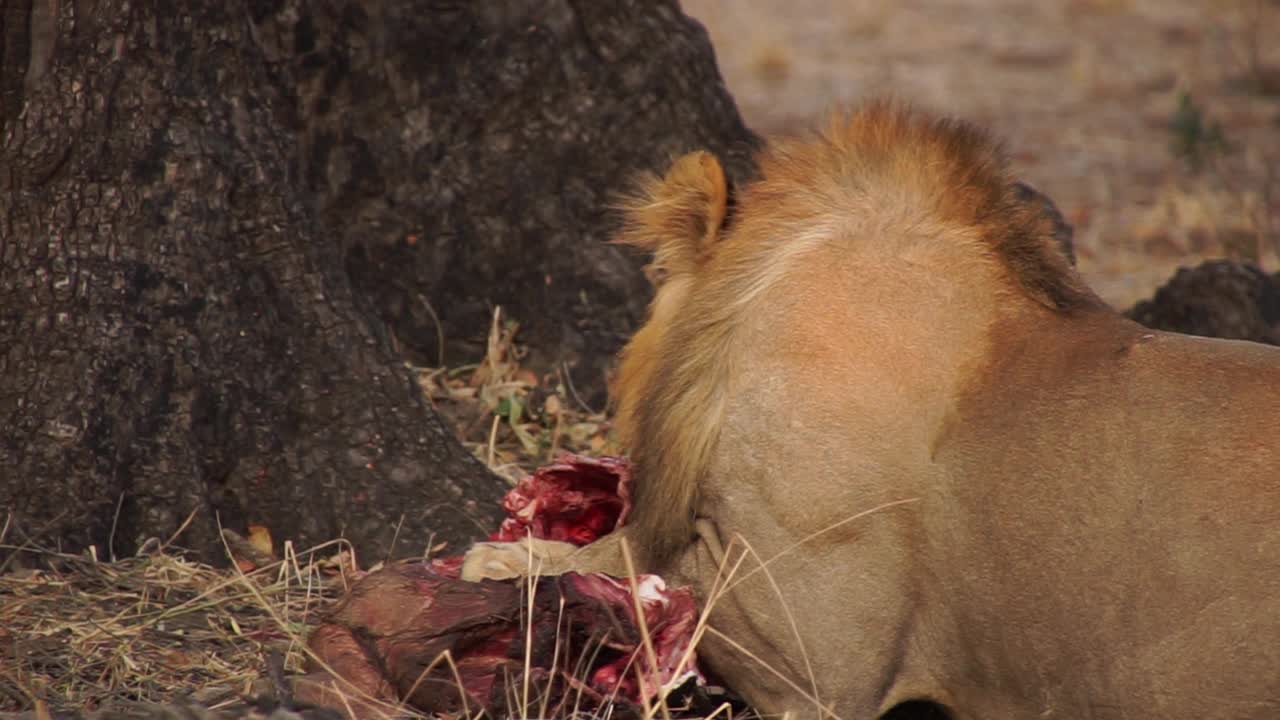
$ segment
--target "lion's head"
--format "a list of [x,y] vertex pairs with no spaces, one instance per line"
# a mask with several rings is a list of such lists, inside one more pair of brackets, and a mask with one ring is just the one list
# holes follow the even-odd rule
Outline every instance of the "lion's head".
[[657,559],[676,550],[689,534],[698,479],[704,473],[722,422],[725,384],[732,382],[736,356],[752,350],[735,340],[737,331],[752,314],[754,301],[797,267],[796,257],[855,235],[860,243],[895,242],[904,236],[938,237],[969,244],[974,255],[998,264],[1010,294],[1061,313],[1101,304],[1070,266],[1058,219],[1011,176],[999,146],[971,124],[924,115],[886,101],[832,119],[823,133],[769,145],[757,159],[759,176],[732,198],[720,163],[707,152],[695,152],[678,159],[664,177],[648,177],[624,207],[627,221],[617,241],[654,253],[649,275],[657,290],[647,321],[625,349],[613,386],[620,434],[638,467],[637,512],[631,521]]

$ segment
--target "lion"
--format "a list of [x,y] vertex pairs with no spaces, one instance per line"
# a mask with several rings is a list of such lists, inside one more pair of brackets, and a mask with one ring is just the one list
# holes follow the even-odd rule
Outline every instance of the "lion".
[[686,155],[631,200],[621,241],[652,252],[656,292],[648,320],[624,350],[616,380],[617,422],[636,467],[634,510],[625,528],[581,550],[546,541],[478,545],[466,557],[465,578],[521,575],[532,558],[544,573],[654,571],[694,588],[711,611],[699,652],[706,665],[762,712],[851,719],[914,716],[965,718],[1276,718],[1280,707],[1280,348],[1152,331],[1121,316],[1095,295],[1072,266],[1043,207],[1022,197],[998,143],[972,125],[883,101],[836,117],[822,133],[768,144],[758,159],[759,176],[732,193],[718,159],[705,151]]

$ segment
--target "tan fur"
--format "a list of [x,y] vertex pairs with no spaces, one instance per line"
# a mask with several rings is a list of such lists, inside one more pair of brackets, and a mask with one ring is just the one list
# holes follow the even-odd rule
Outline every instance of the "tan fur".
[[[650,320],[626,348],[614,392],[619,401],[617,422],[642,479],[631,521],[633,542],[660,563],[692,538],[694,498],[716,442],[724,408],[723,386],[731,370],[729,346],[757,296],[786,272],[792,256],[831,241],[833,229],[929,233],[931,228],[965,228],[977,251],[1000,259],[1008,275],[1028,296],[1061,313],[1100,305],[1057,248],[1052,218],[1021,201],[997,148],[978,130],[966,124],[914,114],[901,107],[881,103],[849,117],[837,116],[822,136],[773,145],[760,160],[760,180],[747,189],[741,203],[751,209],[751,225],[715,254],[715,268],[706,268],[725,208],[723,171],[710,155],[696,152],[678,161],[663,183],[649,183],[631,206],[630,222],[618,241],[652,250],[669,286],[654,299]],[[662,384],[651,382],[655,375],[666,376]],[[694,283],[700,290],[685,301]]]
[[[671,358],[669,328],[681,325],[688,290],[709,257],[721,234],[728,198],[724,172],[715,157],[702,151],[681,157],[662,180],[649,179],[626,208],[629,220],[617,240],[655,253],[650,269],[658,291],[650,309],[650,321],[638,331],[624,351],[613,392],[617,401],[616,423],[623,446],[631,448],[638,473],[651,472],[653,480],[638,484],[629,531],[648,561],[668,557],[681,548],[691,536],[698,474],[704,469],[719,416],[715,388],[699,382],[701,370],[714,362],[724,335],[719,328],[708,328],[685,356],[692,360],[688,369],[674,368],[664,360]],[[664,427],[701,427],[707,432],[670,434],[663,437],[679,446],[661,462],[648,465],[635,450],[637,445],[650,446],[653,429],[646,425],[661,423]],[[649,396],[655,373],[673,373],[669,396],[684,393],[672,403],[662,403]],[[650,416],[662,406],[662,419]]]
[[762,711],[870,719],[909,699],[935,702],[957,718],[1271,718],[1280,712],[1280,453],[1280,350],[1147,331],[1112,312],[1082,283],[1054,238],[1054,222],[1038,204],[1021,201],[998,148],[974,127],[879,103],[833,121],[822,135],[773,144],[759,159],[760,178],[742,190],[731,218],[721,167],[706,153],[685,157],[662,180],[646,183],[621,240],[653,251],[661,269],[650,319],[625,350],[616,385],[619,421],[637,467],[636,506],[626,529],[582,550],[545,542],[482,545],[468,554],[464,577],[505,577],[523,572],[531,552],[548,572],[623,571],[618,545],[630,544],[642,570],[662,572],[709,598],[723,559],[752,549],[733,592],[715,599],[714,632],[700,648],[709,664]]

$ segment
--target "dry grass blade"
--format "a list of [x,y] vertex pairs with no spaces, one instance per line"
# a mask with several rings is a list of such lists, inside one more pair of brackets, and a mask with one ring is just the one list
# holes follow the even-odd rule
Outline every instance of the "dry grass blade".
[[[621,548],[627,574],[631,597],[644,652],[651,672],[655,679],[660,681],[661,669],[645,615],[635,567],[629,544],[624,538]],[[652,718],[654,709],[649,700],[650,688],[644,687],[647,674],[640,671],[641,685],[641,698],[645,705],[645,719]],[[670,720],[670,715],[666,700],[667,687],[653,688],[654,693],[657,697],[657,707],[661,710],[664,720]]]
[[740,539],[746,554],[755,559],[764,575],[782,610],[801,657],[810,686],[812,699],[815,706],[817,717],[824,718],[824,708],[818,688],[817,678],[814,672],[808,652],[793,611],[776,579],[768,569],[765,563],[747,540],[740,535],[735,535],[734,540]]
[[727,590],[732,589],[758,572],[766,571],[767,567],[776,561],[825,534],[833,531],[845,525],[879,512],[895,507],[919,502],[919,498],[905,498],[898,500],[886,502],[866,510],[859,512],[816,531],[793,543],[763,562],[730,585]]
[[280,652],[288,670],[301,668],[304,624],[284,618],[306,618],[342,590],[339,581],[321,575],[315,564],[273,579],[265,571],[230,579],[224,572],[168,553],[104,563],[68,556],[24,558],[28,565],[43,564],[45,568],[21,570],[0,576],[0,614],[5,620],[0,639],[5,656],[0,665],[0,710],[29,710],[44,702],[53,713],[137,702],[171,701],[176,690],[200,689],[199,697],[216,708],[235,703],[241,694],[257,694],[264,679],[263,656],[269,652]]
[[589,408],[578,395],[565,365],[540,377],[520,364],[528,350],[518,342],[519,326],[505,319],[499,307],[492,316],[485,357],[478,364],[451,369],[417,369],[418,382],[435,410],[452,422],[463,445],[498,474],[514,482],[564,452],[593,455],[618,453],[616,443],[610,435],[610,424],[605,414]]
[[811,696],[805,688],[777,669],[768,661],[753,653],[748,649],[730,637],[708,625],[707,631],[745,657],[756,663],[786,684],[798,694],[804,697],[815,705],[821,713],[833,720],[841,720],[840,716],[829,707],[821,704],[816,697]]
[[[709,593],[694,632],[694,639],[686,655],[690,655],[708,631],[782,681],[813,704],[819,716],[839,720],[839,716],[829,707],[821,702],[818,692],[816,678],[792,611],[769,568],[774,562],[827,533],[858,520],[888,509],[917,502],[919,498],[906,498],[887,502],[849,516],[807,535],[767,559],[762,559],[741,535],[735,534],[724,551],[715,581]],[[771,664],[736,641],[720,632],[709,624],[710,614],[726,595],[757,573],[763,573],[772,590],[780,603],[794,639],[798,644],[810,686],[808,690]],[[747,557],[754,557],[758,565],[749,571],[739,575],[743,563]],[[735,553],[733,548],[742,545],[742,551]],[[729,560],[736,555],[731,568]],[[680,667],[686,662],[682,658]]]
[[[358,700],[356,707],[377,712],[383,717],[398,718],[405,716],[406,708],[399,706],[390,706],[378,699],[371,697],[349,683],[318,656],[313,653],[307,644],[303,632],[293,630],[293,626],[285,620],[282,610],[287,612],[288,608],[272,603],[250,579],[251,575],[245,573],[233,562],[232,567],[233,576],[257,601],[260,608],[291,640],[290,647],[300,649],[313,664],[322,668],[341,686],[333,688],[348,706],[348,716],[359,717],[366,713],[352,711],[349,700]],[[254,571],[277,569],[278,577],[288,578],[287,561],[280,561]],[[221,533],[225,549],[231,557],[231,548],[225,544],[227,534]],[[466,704],[465,693],[459,680],[459,691],[463,696],[464,709]],[[429,673],[435,663],[423,673]],[[457,678],[457,671],[455,666],[454,673]],[[452,661],[447,659],[452,668]]]

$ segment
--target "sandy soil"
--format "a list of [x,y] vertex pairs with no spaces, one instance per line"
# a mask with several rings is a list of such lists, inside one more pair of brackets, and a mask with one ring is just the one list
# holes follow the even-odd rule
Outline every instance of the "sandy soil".
[[[1261,256],[1264,265],[1276,270],[1275,249],[1280,243],[1280,3],[1275,0],[683,0],[684,9],[708,27],[724,76],[749,125],[764,133],[790,132],[811,123],[830,107],[888,93],[932,109],[982,122],[1008,141],[1018,172],[1052,197],[1076,227],[1081,269],[1104,297],[1120,308],[1146,297],[1179,266],[1218,256]],[[1187,92],[1210,122],[1218,122],[1233,152],[1213,152],[1206,169],[1194,173],[1170,148],[1177,135],[1170,127]]]

